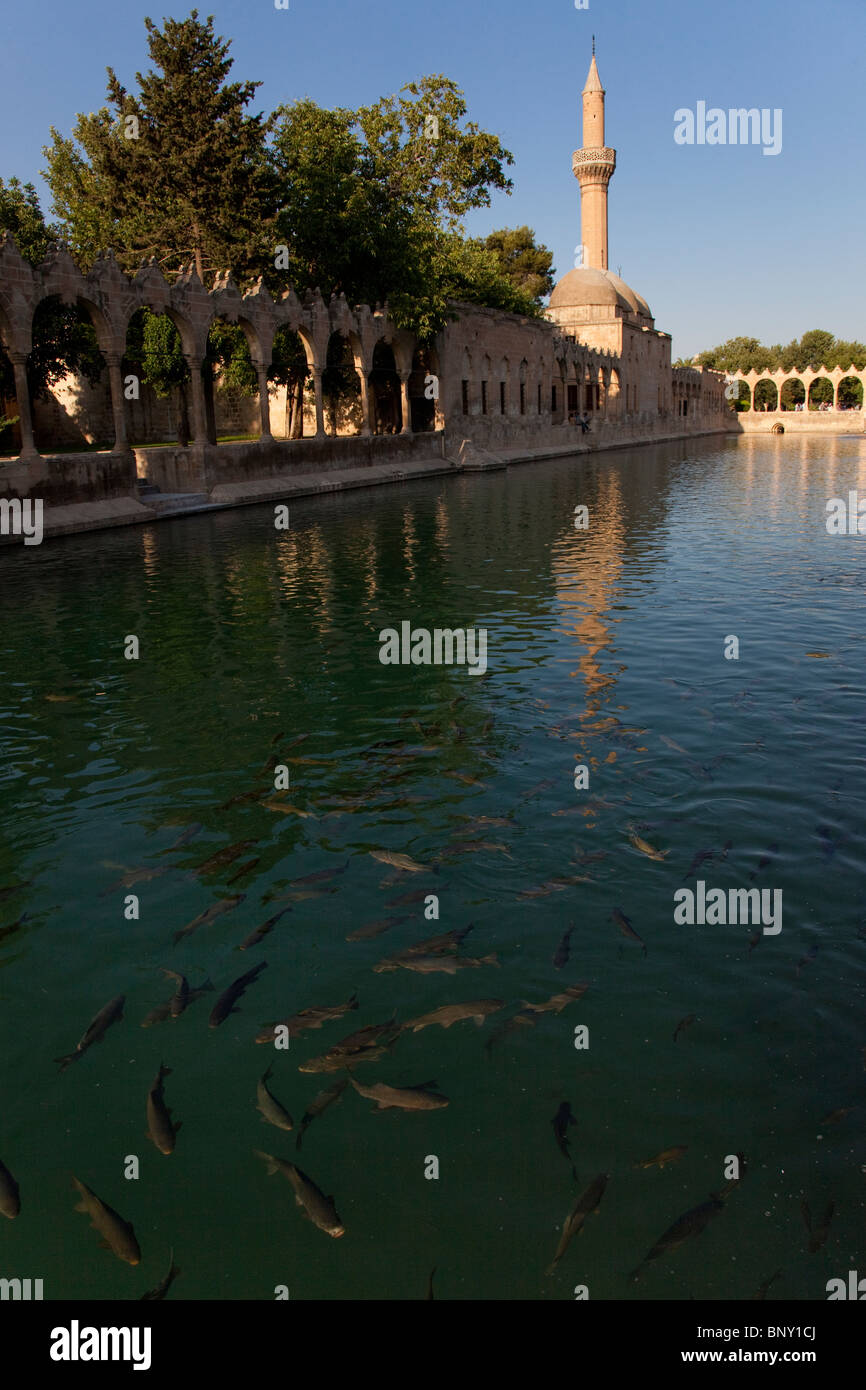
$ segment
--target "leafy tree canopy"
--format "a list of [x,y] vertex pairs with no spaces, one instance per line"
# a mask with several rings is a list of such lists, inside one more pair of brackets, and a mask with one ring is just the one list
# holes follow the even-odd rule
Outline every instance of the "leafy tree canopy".
[[837,366],[845,370],[851,366],[861,369],[866,365],[866,346],[861,342],[837,340],[831,332],[815,329],[807,332],[784,347],[780,343],[766,348],[755,337],[735,337],[716,347],[701,353],[690,363],[680,359],[675,366],[690,366],[694,363],[725,372],[747,373],[752,370],[761,371],[817,369],[822,366],[832,369]]

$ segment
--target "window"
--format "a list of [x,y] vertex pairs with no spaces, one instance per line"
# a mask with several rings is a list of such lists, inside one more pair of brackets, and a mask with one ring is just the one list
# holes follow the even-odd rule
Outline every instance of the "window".
[[500,412],[504,415],[506,411],[506,383],[502,380],[500,383]]
[[462,382],[462,412],[465,416],[469,414],[469,381],[464,379]]
[[526,412],[526,390],[525,383],[521,381],[519,385],[520,413],[523,416]]
[[487,416],[488,412],[488,384],[486,380],[481,381],[481,392],[482,414]]
[[537,389],[537,413],[540,415],[542,412],[542,387],[539,382]]
[[557,388],[555,384],[553,384],[551,390],[551,410],[555,415],[557,411]]

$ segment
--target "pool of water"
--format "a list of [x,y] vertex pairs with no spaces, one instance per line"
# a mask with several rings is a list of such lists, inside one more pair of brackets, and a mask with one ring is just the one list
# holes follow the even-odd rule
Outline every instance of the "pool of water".
[[[748,1299],[778,1270],[768,1298],[826,1299],[825,1282],[864,1265],[866,898],[864,894],[864,538],[827,534],[826,499],[866,485],[866,444],[859,439],[744,439],[683,442],[295,502],[285,531],[265,506],[89,535],[3,553],[0,598],[0,1047],[4,1063],[0,1158],[20,1185],[21,1215],[0,1225],[0,1276],[43,1278],[45,1298],[138,1298],[178,1264],[170,1299],[270,1299],[279,1285],[294,1299],[424,1299],[432,1267],[437,1299],[566,1299],[581,1285],[602,1299]],[[487,1019],[401,1032],[389,1052],[352,1070],[358,1084],[409,1087],[433,1080],[450,1104],[434,1111],[379,1110],[351,1087],[294,1141],[309,1102],[341,1075],[298,1071],[355,1029],[481,998],[502,1002]],[[486,667],[382,664],[379,632],[406,622],[417,628],[486,630]],[[677,923],[675,893],[701,880],[710,888],[781,891],[781,926]],[[103,1249],[76,1204],[72,1173],[133,1224],[143,1258],[134,1268]],[[336,1204],[346,1235],[333,1240],[304,1217],[284,1176],[269,1176],[255,1149],[295,1162]],[[469,927],[453,973],[373,967],[432,936]],[[357,996],[358,1007],[277,1049],[254,1041],[263,1024]],[[178,1136],[169,1156],[147,1138],[146,1099],[161,1062]],[[549,1273],[567,1215],[598,1174],[609,1175],[600,1206]],[[175,1019],[140,1027],[176,987],[163,968],[215,986]],[[721,1192],[710,1221],[641,1264],[675,1220]],[[207,1026],[219,992],[260,961],[267,965],[220,1027]],[[266,1124],[256,1109],[256,1085],[270,1063],[269,1087],[296,1121],[292,1134]],[[62,1071],[93,1016],[120,994],[125,1016]],[[572,1171],[550,1122],[567,1100]],[[241,900],[175,941],[200,913],[240,894]],[[585,993],[541,1012],[529,1008],[581,984]],[[290,908],[256,944],[238,946],[283,907]],[[684,1145],[675,1162],[635,1166]]]

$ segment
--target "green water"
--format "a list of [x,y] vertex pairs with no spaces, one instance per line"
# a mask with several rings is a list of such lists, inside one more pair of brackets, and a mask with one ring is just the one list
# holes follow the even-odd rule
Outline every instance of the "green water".
[[[270,1299],[282,1284],[294,1299],[424,1298],[432,1266],[439,1299],[566,1299],[583,1283],[593,1299],[749,1298],[778,1269],[769,1297],[824,1299],[826,1280],[864,1269],[864,793],[864,539],[826,534],[825,501],[866,483],[862,440],[753,440],[681,443],[293,503],[288,533],[265,506],[4,551],[0,617],[3,821],[0,887],[30,882],[0,903],[0,930],[28,918],[0,940],[1,1158],[21,1185],[21,1215],[0,1222],[0,1276],[43,1278],[46,1298],[137,1298],[163,1277],[171,1250],[182,1271],[170,1299]],[[390,1056],[357,1069],[359,1082],[411,1086],[434,1078],[451,1104],[433,1113],[384,1112],[350,1089],[306,1131],[302,1149],[255,1111],[256,1082],[272,1060],[271,1089],[296,1119],[332,1077],[300,1073],[297,1067],[361,1026],[486,996],[506,1001],[480,1030],[470,1021],[401,1034]],[[677,926],[673,898],[699,849],[715,853],[696,873],[709,887],[782,889],[783,930],[750,946],[753,926]],[[422,628],[486,628],[489,670],[380,664],[378,632],[407,620]],[[499,961],[451,975],[372,971],[384,956],[472,922],[459,955]],[[72,1172],[134,1224],[143,1259],[134,1269],[106,1251],[75,1206]],[[268,1177],[255,1148],[293,1160],[335,1201],[347,1234],[334,1241],[303,1217],[283,1176]],[[747,1171],[705,1230],[628,1277],[673,1220],[723,1188],[725,1156],[743,1152]],[[360,1008],[277,1051],[253,1043],[260,1024],[358,992]],[[172,1069],[165,1096],[182,1128],[170,1157],[145,1138],[145,1098],[161,1061]],[[141,1019],[173,993],[159,966],[216,986],[176,1020],[142,1030]],[[564,1218],[598,1172],[610,1175],[600,1208],[547,1277]],[[126,1017],[61,1075],[53,1059],[72,1051],[99,1008],[124,993]],[[232,798],[266,786],[275,750],[290,758],[292,814]],[[585,997],[484,1045],[517,1009],[582,983]],[[207,1027],[216,994],[261,959],[268,965],[221,1028]],[[173,934],[222,897],[244,892],[243,903],[174,945]],[[577,1181],[556,1145],[550,1120],[567,1099],[578,1122],[569,1131]],[[238,944],[283,905],[267,898],[303,892],[260,945],[241,953]],[[835,1202],[827,1242],[811,1254],[800,1206],[805,1197],[815,1221]],[[421,889],[439,896],[439,922],[388,900]],[[192,874],[211,854],[245,839],[257,842],[229,865]],[[408,854],[425,872],[397,871],[371,857],[371,849]],[[377,939],[345,941],[375,919],[409,915]],[[688,1151],[664,1170],[633,1165],[677,1144]],[[169,869],[132,887],[117,886],[124,869]],[[646,954],[610,920],[618,906],[646,944]],[[556,969],[553,954],[571,923],[570,960]],[[665,858],[652,860],[629,842],[630,827]],[[590,768],[589,790],[574,790],[575,762]],[[335,876],[293,889],[290,881],[327,869]],[[740,660],[724,659],[725,637],[739,636]],[[573,528],[578,503],[590,509],[589,531]],[[168,850],[193,821],[203,828],[184,846]],[[140,919],[125,920],[127,894],[139,895]],[[140,1178],[124,1178],[126,1156],[139,1156]],[[574,1049],[576,1026],[589,1028],[589,1049]],[[123,658],[130,634],[140,639],[139,660]],[[228,881],[250,857],[260,861],[235,885]],[[439,1158],[439,1180],[424,1178],[429,1155]]]

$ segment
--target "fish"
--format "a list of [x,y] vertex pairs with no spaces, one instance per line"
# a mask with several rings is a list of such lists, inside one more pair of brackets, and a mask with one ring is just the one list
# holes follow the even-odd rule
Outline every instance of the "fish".
[[465,841],[457,841],[443,852],[445,856],[481,852],[501,852],[511,858],[510,852],[506,846],[481,840],[467,840]]
[[292,888],[304,887],[314,884],[328,881],[345,872],[351,862],[348,858],[341,867],[323,869],[289,881],[288,886]]
[[[115,880],[102,894],[103,897],[120,887],[131,887],[140,882],[149,882],[170,872],[170,866],[141,866],[124,870],[119,879]],[[117,868],[123,868],[123,866],[106,861],[104,867]]]
[[657,1165],[661,1171],[668,1164],[676,1161],[686,1153],[688,1145],[672,1146],[649,1159],[639,1161],[632,1166],[636,1169],[646,1169]]
[[258,1044],[275,1042],[276,1028],[287,1028],[289,1038],[299,1036],[303,1031],[321,1028],[325,1022],[340,1018],[347,1012],[358,1008],[358,996],[354,993],[347,1002],[337,1006],[311,1007],[303,1010],[282,1021],[265,1025],[266,1030],[258,1035],[255,1040]]
[[52,702],[63,703],[76,701],[77,697],[72,695],[67,695],[51,693],[45,695],[45,701]]
[[114,1209],[104,1202],[90,1189],[73,1175],[72,1181],[82,1200],[76,1204],[75,1210],[88,1214],[91,1218],[91,1225],[102,1237],[101,1243],[105,1249],[109,1249],[120,1259],[134,1266],[140,1263],[141,1253],[132,1225],[124,1220]]
[[673,1041],[676,1042],[679,1034],[687,1029],[696,1019],[696,1015],[691,1014],[683,1018],[677,1025],[673,1037]]
[[686,750],[672,739],[665,735],[660,735],[660,741],[663,742],[666,746],[679,753],[689,756]]
[[411,920],[411,915],[400,915],[381,918],[358,929],[346,936],[345,940],[351,942],[370,939],[383,934],[402,922]]
[[700,1234],[706,1227],[711,1219],[724,1209],[724,1202],[718,1195],[711,1195],[708,1200],[691,1209],[673,1223],[652,1247],[642,1262],[629,1276],[636,1281],[640,1276],[646,1264],[666,1253],[671,1253],[691,1237]]
[[182,847],[189,842],[203,829],[202,823],[194,822],[182,832],[178,838],[169,846],[160,852],[162,854],[168,854]]
[[7,1167],[0,1160],[0,1213],[11,1220],[18,1216],[20,1212],[20,1198],[19,1185]]
[[378,1060],[389,1052],[402,1031],[394,1016],[386,1022],[378,1025],[369,1025],[346,1037],[321,1056],[301,1064],[298,1069],[304,1073],[339,1070],[366,1062]]
[[798,962],[796,968],[796,974],[798,978],[803,967],[811,963],[817,956],[818,952],[818,948],[817,944],[812,944]]
[[249,848],[258,843],[258,839],[248,839],[222,849],[212,855],[191,871],[197,876],[208,874],[219,868],[231,863]]
[[260,801],[264,796],[269,794],[271,787],[256,788],[249,791],[235,795],[222,804],[218,809],[221,811],[229,810],[233,805],[245,803],[251,801]]
[[821,1225],[817,1229],[813,1229],[809,1205],[804,1199],[801,1204],[801,1211],[805,1225],[810,1237],[809,1244],[809,1253],[816,1253],[825,1244],[833,1214],[835,1205],[832,1200],[825,1209]]
[[419,864],[407,855],[395,852],[374,850],[370,852],[371,857],[392,867],[409,872],[422,872],[427,871],[427,866]]
[[238,950],[246,950],[259,944],[264,937],[271,932],[280,918],[292,909],[288,907],[282,909],[269,918],[265,922],[250,933],[239,946]]
[[171,1112],[165,1104],[163,1082],[163,1078],[171,1074],[171,1069],[166,1067],[161,1063],[156,1077],[148,1093],[146,1107],[148,1126],[148,1136],[162,1154],[169,1155],[174,1151],[176,1136],[182,1122],[173,1126]]
[[687,872],[684,877],[686,879],[695,874],[702,864],[706,861],[712,860],[715,856],[714,851],[710,850],[699,850],[694,857]]
[[560,1013],[568,1004],[581,998],[588,988],[587,982],[565,988],[567,989],[552,996],[546,1001],[542,1003],[535,1003],[523,1001],[523,1012],[539,1013],[550,1012]]
[[822,843],[822,853],[826,859],[832,858],[835,853],[837,848],[837,844],[833,837],[833,833],[831,828],[822,825],[817,828],[816,832]]
[[28,887],[33,886],[33,881],[23,881],[21,883],[6,885],[0,889],[0,902],[5,902],[7,899]]
[[417,1032],[429,1026],[438,1025],[446,1029],[451,1027],[454,1023],[468,1019],[473,1019],[478,1027],[482,1026],[486,1017],[504,1007],[504,1001],[497,999],[483,999],[467,1002],[440,1006],[432,1011],[408,1022],[403,1025],[403,1031]]
[[169,1018],[177,1019],[187,1007],[208,992],[213,992],[214,986],[208,978],[200,988],[190,989],[188,982],[181,973],[160,967],[162,973],[177,980],[178,986],[170,1001],[153,1009],[142,1022],[141,1027],[147,1027],[165,1021]]
[[485,965],[499,965],[495,952],[482,957],[472,958],[439,954],[423,956],[419,955],[401,958],[392,958],[391,962],[381,962],[372,968],[377,973],[396,968],[402,968],[421,974],[436,973],[455,974],[459,968],[475,968]]
[[294,1127],[292,1117],[268,1090],[266,1083],[272,1074],[273,1066],[269,1066],[257,1085],[257,1108],[265,1121],[281,1129],[291,1131]]
[[24,912],[16,921],[0,930],[0,941],[16,933],[26,922],[30,920],[30,913]]
[[819,1123],[822,1125],[838,1123],[854,1110],[857,1106],[850,1106],[846,1107],[841,1107],[824,1116]]
[[357,1092],[364,1097],[376,1101],[379,1109],[398,1108],[406,1110],[430,1110],[443,1108],[449,1104],[448,1098],[431,1089],[437,1084],[434,1080],[411,1087],[392,1087],[381,1082],[369,1087],[363,1086],[350,1076],[350,1083]]
[[255,1149],[255,1154],[266,1162],[269,1176],[279,1172],[290,1182],[294,1190],[296,1203],[316,1226],[335,1239],[345,1234],[345,1227],[335,1208],[333,1197],[325,1195],[307,1175],[294,1165],[287,1161]]
[[751,955],[752,950],[762,941],[762,933],[760,929],[750,937],[747,955]]
[[517,896],[518,900],[530,899],[542,896],[546,896],[555,891],[563,891],[568,887],[592,880],[585,876],[573,875],[575,876],[561,876],[547,880],[539,886],[521,891]]
[[553,1260],[547,1271],[548,1275],[552,1273],[564,1254],[573,1236],[580,1233],[588,1215],[592,1213],[597,1213],[608,1182],[608,1174],[599,1174],[586,1189],[569,1215],[564,1222],[561,1237]]
[[461,782],[466,785],[482,788],[486,788],[486,784],[471,775],[457,771],[446,771],[443,775]]
[[521,799],[527,799],[551,788],[556,785],[556,779],[552,778],[548,778],[536,784],[521,794]]
[[53,1059],[59,1064],[61,1074],[70,1065],[81,1058],[89,1048],[102,1040],[108,1028],[116,1021],[123,1018],[123,1010],[126,996],[120,995],[108,1002],[91,1021],[73,1052],[65,1056]]
[[430,889],[423,889],[401,895],[393,899],[387,900],[385,905],[389,907],[408,906],[424,900],[429,896]]
[[348,1078],[340,1078],[334,1084],[318,1094],[310,1104],[302,1117],[297,1136],[296,1143],[297,1148],[301,1147],[303,1136],[312,1121],[320,1115],[333,1103],[339,1100],[348,1084]]
[[655,861],[663,862],[671,851],[661,851],[655,848],[642,838],[632,829],[629,834],[629,840],[633,847],[646,856]]
[[454,955],[462,942],[472,929],[472,925],[460,929],[456,929],[427,939],[384,959],[372,968],[377,973],[397,969],[407,960],[439,954]]
[[155,1301],[164,1299],[171,1285],[182,1271],[173,1264],[173,1248],[170,1252],[169,1268],[167,1273],[156,1287],[142,1295],[139,1301]]
[[435,1301],[433,1289],[433,1280],[436,1273],[436,1266],[431,1271],[429,1276],[426,1297],[425,1301]]
[[733,847],[733,842],[729,840],[724,843],[723,849],[720,855],[720,862],[724,862],[727,858],[728,854]]
[[267,962],[262,962],[235,980],[219,997],[211,1012],[209,1019],[209,1027],[214,1028],[220,1025],[231,1013],[238,1012],[234,1007],[235,1002],[244,994],[249,985],[253,983],[263,969],[267,967]]
[[567,1134],[568,1127],[577,1123],[568,1101],[563,1100],[551,1122],[556,1143],[561,1152],[571,1166],[572,1175],[577,1181],[577,1174],[569,1150]]
[[511,828],[514,824],[513,819],[501,817],[480,816],[471,819],[463,818],[467,822],[459,829],[452,832],[452,837],[490,826],[501,828]]
[[251,873],[260,862],[260,858],[256,857],[244,862],[231,877],[226,880],[226,886],[230,886],[244,877]]
[[757,1291],[751,1297],[750,1301],[762,1301],[766,1299],[767,1293],[772,1285],[780,1276],[782,1272],[781,1268],[766,1280],[762,1282]]
[[553,965],[555,969],[562,969],[568,963],[570,951],[570,939],[574,929],[573,923],[563,935],[553,957]]
[[754,880],[758,872],[769,866],[772,863],[775,856],[779,851],[779,844],[774,842],[768,848],[767,852],[759,859],[757,867],[750,875],[750,879]]
[[300,809],[293,805],[285,803],[276,802],[274,799],[260,802],[267,809],[287,815],[293,814],[303,818],[319,819],[314,814]]
[[618,906],[611,915],[611,918],[625,936],[636,941],[642,946],[644,955],[648,954],[646,944],[633,928],[631,922]]
[[246,894],[242,893],[230,897],[221,899],[173,935],[175,944],[190,935],[202,926],[210,924],[220,916],[232,910],[245,900]]

